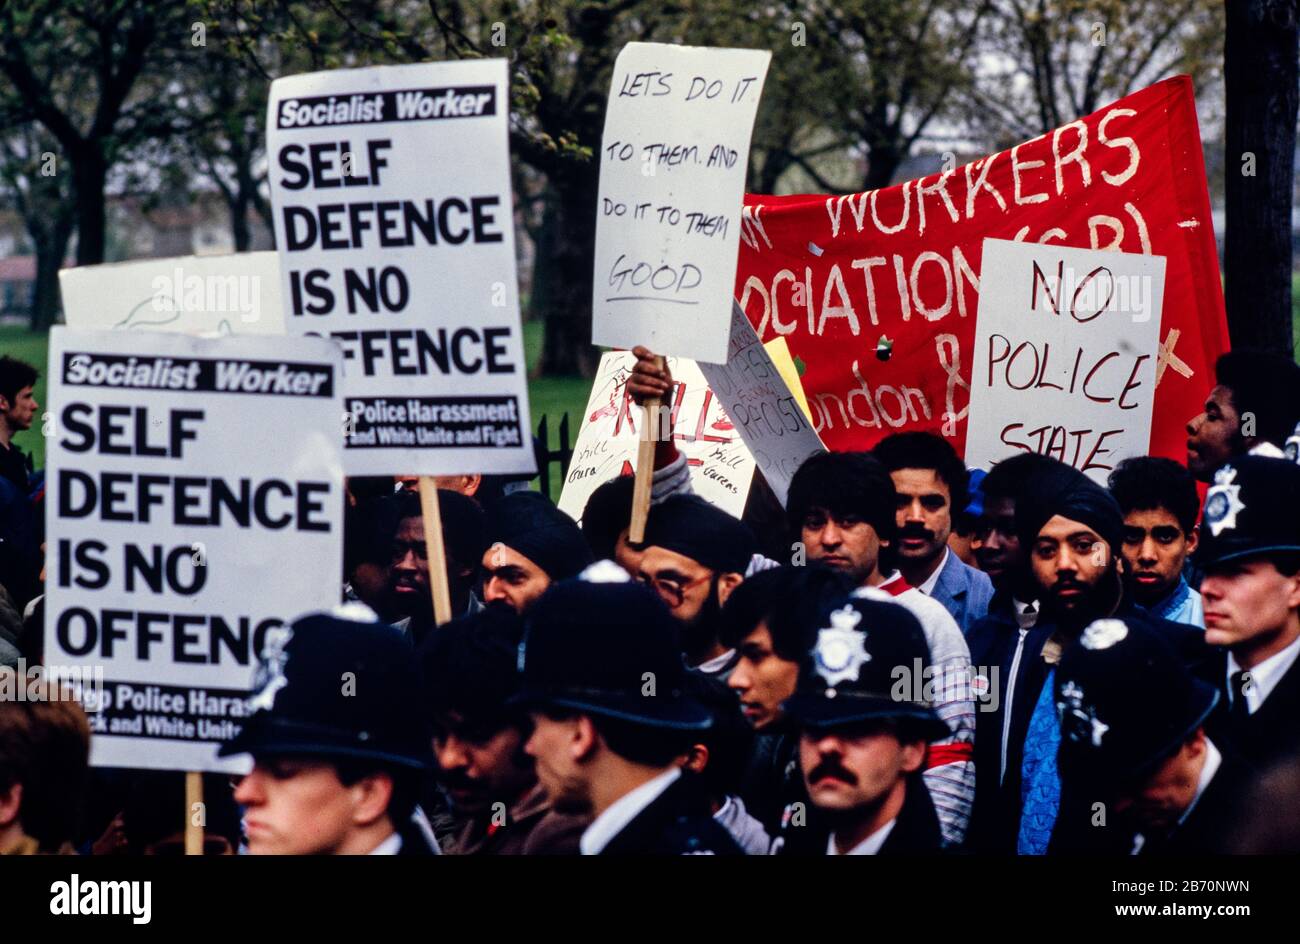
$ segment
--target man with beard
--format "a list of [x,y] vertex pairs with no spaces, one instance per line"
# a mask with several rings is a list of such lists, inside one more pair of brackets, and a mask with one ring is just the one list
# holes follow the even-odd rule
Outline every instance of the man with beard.
[[579,579],[557,582],[530,610],[518,656],[523,691],[512,701],[530,712],[534,729],[524,749],[535,759],[538,778],[556,810],[593,817],[579,843],[583,855],[740,854],[727,829],[715,821],[707,787],[682,768],[699,737],[713,723],[710,711],[683,691],[685,675],[672,618],[655,593],[631,582],[619,566],[604,560],[588,568]]
[[[1045,853],[1060,801],[1055,759],[1060,737],[1052,695],[1053,673],[1062,653],[1092,620],[1125,613],[1119,551],[1124,520],[1113,497],[1080,472],[1060,462],[1032,480],[1016,508],[1017,525],[1042,602],[1042,613],[1027,641],[1016,673],[1002,684],[1015,692],[1004,743],[999,746],[1007,759],[998,799],[1001,825],[993,834],[998,844],[1014,841],[1021,854]],[[1150,621],[1191,665],[1205,659],[1203,634],[1188,627],[1152,617]]]
[[1161,618],[1205,628],[1201,595],[1191,588],[1184,576],[1184,566],[1198,544],[1197,521],[1200,505],[1195,481],[1185,468],[1173,460],[1148,456],[1125,459],[1109,476],[1109,489],[1124,513],[1123,552],[1125,564],[1126,592],[1136,606]]
[[948,728],[924,699],[930,657],[920,625],[904,607],[880,600],[853,599],[828,612],[802,665],[796,693],[785,707],[800,729],[800,764],[813,808],[803,826],[792,820],[784,834],[783,854],[842,855],[913,855],[938,852],[942,842],[938,818],[921,776],[929,743],[948,734]]
[[[417,646],[434,626],[433,610],[423,516],[418,494],[400,493],[390,497],[396,505],[397,522],[391,545],[388,612],[397,618],[396,626],[404,631]],[[477,563],[483,555],[485,519],[483,513],[471,499],[454,492],[438,490],[452,611],[456,615],[474,612],[481,606],[473,594],[478,575]]]
[[652,509],[647,522],[643,551],[638,567],[638,579],[656,591],[680,627],[679,637],[681,649],[688,665],[707,674],[725,676],[734,663],[734,651],[723,646],[719,639],[719,615],[729,595],[741,584],[754,550],[754,538],[745,524],[695,495],[675,495]]
[[805,567],[779,567],[756,574],[735,588],[722,611],[720,638],[723,645],[736,651],[736,663],[726,682],[739,698],[742,711],[756,734],[739,792],[747,809],[763,823],[768,833],[775,836],[780,828],[783,812],[797,802],[808,803],[798,765],[798,733],[781,706],[795,691],[800,664],[812,646],[820,615],[847,596],[853,585],[843,573],[815,564]]
[[523,632],[522,620],[508,606],[496,602],[478,613],[452,620],[427,637],[420,650],[425,698],[430,715],[438,780],[451,805],[452,835],[442,846],[448,854],[577,854],[578,838],[588,821],[553,812],[535,773],[533,761],[522,749],[531,731],[525,719],[506,708],[507,701],[518,693],[517,651]]
[[[1229,852],[1230,825],[1252,771],[1206,733],[1204,724],[1219,697],[1213,686],[1193,676],[1159,634],[1140,620],[1102,619],[1090,624],[1061,658],[1054,693],[1061,734],[1059,758],[1063,800],[1049,850],[1055,853],[1183,855]],[[1103,803],[1109,814],[1104,823],[1098,822],[1094,809]]]
[[1216,469],[1232,458],[1247,454],[1257,454],[1282,459],[1286,442],[1300,421],[1300,367],[1291,358],[1268,352],[1237,350],[1221,355],[1215,364],[1216,385],[1210,392],[1202,412],[1187,423],[1187,468],[1200,482],[1210,482]]
[[975,793],[973,746],[976,721],[971,686],[969,649],[956,622],[944,606],[909,584],[900,573],[881,564],[896,534],[896,497],[892,477],[875,457],[862,453],[825,453],[807,459],[792,479],[787,504],[787,523],[809,559],[841,571],[858,585],[858,593],[877,593],[907,608],[923,627],[939,686],[935,694],[936,711],[953,732],[930,750],[924,775],[938,813],[946,844],[959,845],[965,837]]
[[939,436],[919,431],[889,435],[875,447],[872,454],[889,470],[896,492],[896,533],[894,547],[896,565],[908,583],[943,604],[965,634],[986,613],[994,590],[988,576],[963,562],[948,546],[955,513],[967,507],[967,470],[950,445]]
[[488,517],[486,531],[487,548],[482,555],[484,603],[503,602],[522,615],[556,581],[575,576],[593,560],[581,531],[572,519],[553,505],[547,497],[536,492],[522,491],[507,495],[496,503]]
[[1224,697],[1211,723],[1211,733],[1261,769],[1300,751],[1300,467],[1284,460],[1241,456],[1219,470],[1206,498],[1201,546],[1198,556],[1206,574],[1202,582],[1207,642],[1227,649],[1226,655],[1215,655],[1212,678]]

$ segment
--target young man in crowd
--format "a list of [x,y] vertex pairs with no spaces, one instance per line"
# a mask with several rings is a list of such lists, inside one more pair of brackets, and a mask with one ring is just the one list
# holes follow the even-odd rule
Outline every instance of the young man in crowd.
[[41,523],[30,497],[33,470],[31,460],[12,440],[16,434],[30,428],[37,416],[39,406],[32,393],[39,374],[33,366],[8,356],[0,358],[0,584],[9,594],[19,611],[34,597],[41,593]]
[[555,813],[536,776],[533,760],[522,749],[532,731],[525,718],[507,707],[507,702],[518,693],[517,650],[523,634],[523,620],[507,606],[497,602],[479,612],[450,621],[426,638],[419,653],[423,670],[423,692],[429,713],[439,783],[450,801],[452,827],[450,839],[442,845],[444,853],[508,855],[577,854],[579,837],[588,820]]
[[1109,490],[1118,503],[1124,516],[1122,552],[1125,564],[1124,575],[1128,596],[1136,606],[1161,618],[1204,628],[1201,595],[1191,588],[1184,577],[1184,564],[1197,547],[1200,504],[1195,481],[1185,467],[1170,459],[1146,456],[1125,459],[1109,476]]
[[853,585],[843,573],[814,563],[805,567],[780,567],[758,573],[738,586],[723,608],[720,637],[724,645],[736,651],[736,664],[726,679],[755,735],[752,751],[741,782],[740,794],[748,810],[756,816],[773,836],[779,831],[784,811],[797,801],[808,801],[798,769],[798,732],[783,711],[783,702],[794,694],[800,665],[815,640],[819,617],[833,604],[845,599]]
[[1227,653],[1217,657],[1214,674],[1224,696],[1211,725],[1211,733],[1260,769],[1300,750],[1300,467],[1283,460],[1247,456],[1235,459],[1215,473],[1215,483],[1206,496],[1199,561],[1206,573],[1202,583],[1207,643],[1227,649]]
[[1212,480],[1215,470],[1232,458],[1251,453],[1282,459],[1284,446],[1300,421],[1300,367],[1291,358],[1268,352],[1240,350],[1221,355],[1215,365],[1216,382],[1207,399],[1202,412],[1187,423],[1187,467],[1197,480],[1208,483]]
[[928,758],[924,777],[934,799],[946,843],[956,846],[964,841],[975,793],[973,750],[975,719],[969,649],[949,610],[908,583],[901,573],[882,567],[882,557],[889,555],[898,528],[894,511],[898,504],[892,477],[875,456],[859,453],[825,453],[807,459],[792,479],[787,502],[787,518],[792,534],[809,559],[843,572],[865,593],[877,592],[909,609],[922,625],[939,685],[935,698],[937,714],[951,727],[952,735],[935,746]]
[[574,576],[593,561],[582,533],[575,522],[539,492],[521,491],[507,495],[495,504],[487,519],[485,550],[482,556],[483,603],[505,602],[521,615],[556,581]]
[[[0,668],[0,688],[11,696],[0,699],[0,856],[69,853],[78,829],[89,772],[90,727],[85,712],[69,690],[58,689],[44,679],[34,682],[5,668]],[[25,698],[11,697],[17,686],[24,686]]]
[[[1159,633],[1143,620],[1110,618],[1093,622],[1062,656],[1055,679],[1054,697],[1060,728],[1059,768],[1062,786],[1061,808],[1049,848],[1052,853],[1083,853],[1191,855],[1228,852],[1232,822],[1252,771],[1223,750],[1205,731],[1205,723],[1219,696],[1212,685],[1195,677]],[[1096,815],[1098,803],[1110,813],[1102,823]]]
[[744,574],[754,552],[753,536],[742,522],[695,495],[675,495],[651,509],[646,525],[644,548],[639,560],[637,579],[655,590],[680,626],[679,641],[688,666],[710,675],[725,675],[734,662],[734,652],[719,641],[720,613],[730,594],[744,581]]
[[948,546],[955,514],[967,506],[967,470],[951,446],[940,437],[928,432],[895,433],[879,442],[872,453],[891,474],[896,494],[896,533],[893,548],[897,567],[910,585],[940,602],[966,634],[976,621],[985,615],[994,590],[988,576],[963,562]]
[[598,562],[578,579],[558,582],[531,608],[518,656],[523,688],[515,702],[530,712],[534,730],[524,749],[536,760],[537,774],[556,810],[593,818],[580,840],[582,854],[736,854],[740,851],[726,829],[715,821],[707,787],[682,768],[700,736],[713,722],[709,711],[683,691],[685,673],[671,616],[652,590],[634,584],[613,562]]
[[[396,625],[410,636],[417,646],[434,627],[433,609],[423,515],[418,494],[400,493],[389,498],[396,507],[396,525],[390,544],[389,595],[387,611],[397,619]],[[452,613],[458,615],[476,611],[481,605],[473,595],[478,580],[478,563],[483,556],[485,544],[485,515],[472,500],[455,492],[439,490],[439,500]]]
[[311,614],[269,634],[254,681],[250,707],[255,710],[235,737],[218,748],[219,755],[252,754],[253,770],[238,783],[234,800],[244,807],[248,849],[251,854],[428,855],[437,851],[414,817],[422,777],[432,765],[429,734],[421,707],[419,671],[414,651],[398,630],[374,620],[374,613],[356,603],[329,613]]
[[921,775],[929,743],[947,737],[948,727],[924,699],[929,653],[920,624],[903,606],[880,600],[852,599],[829,611],[800,670],[797,691],[785,707],[800,728],[800,766],[813,808],[804,822],[792,817],[783,834],[785,854],[842,855],[914,855],[938,852],[943,844],[939,820]]

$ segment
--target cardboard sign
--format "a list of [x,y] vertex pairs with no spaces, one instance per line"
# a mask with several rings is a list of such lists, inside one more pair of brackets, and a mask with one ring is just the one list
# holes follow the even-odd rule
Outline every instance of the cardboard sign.
[[894,431],[926,430],[943,436],[961,453],[967,448],[969,391],[976,368],[975,320],[984,281],[996,272],[980,258],[984,238],[1164,256],[1167,268],[1163,325],[1158,348],[1151,454],[1186,461],[1186,422],[1199,413],[1214,382],[1213,364],[1230,347],[1192,80],[1179,75],[1132,94],[1045,134],[965,165],[874,191],[841,195],[746,195],[735,296],[764,341],[783,336],[806,367],[801,379],[808,396],[814,428],[831,451],[866,450]]
[[217,761],[215,747],[236,734],[249,712],[246,702],[258,653],[280,628],[304,612],[331,608],[340,598],[343,506],[339,348],[325,339],[199,338],[151,332],[76,332],[56,326],[50,334],[49,391],[53,425],[48,438],[46,652],[50,664],[102,668],[102,684],[90,698],[93,765],[192,770],[237,770],[240,762]]
[[267,146],[288,333],[324,333],[341,343],[345,360],[344,402],[350,418],[344,459],[348,475],[535,472],[516,281],[512,194],[507,141],[508,85],[505,59],[379,67],[291,76],[272,83],[268,115]]
[[733,304],[729,355],[726,365],[699,364],[700,370],[717,399],[722,403],[731,420],[781,504],[785,506],[791,478],[806,459],[825,450],[794,393],[788,387],[771,355],[765,348],[739,306]]
[[213,256],[189,256],[67,268],[58,273],[66,325],[80,330],[147,330],[218,336],[236,334],[281,335],[285,333],[278,258],[276,252],[255,252]]
[[740,220],[751,133],[771,53],[765,51],[688,47],[632,42],[620,52],[614,70],[602,142],[593,300],[593,343],[629,349],[641,343],[658,353],[717,363],[725,362],[740,234]]
[[[670,402],[666,403],[677,450],[686,455],[694,492],[737,518],[742,514],[753,478],[755,463],[718,399],[709,389],[697,364],[685,358],[668,358],[668,365],[676,387]],[[558,506],[578,521],[592,492],[609,479],[634,473],[643,412],[626,392],[626,382],[636,361],[631,352],[610,352],[603,355],[592,388]]]
[[968,466],[988,468],[993,462],[1024,450],[1044,454],[1068,463],[1102,484],[1120,459],[1149,453],[1165,271],[1163,257],[1076,249],[989,239],[983,245],[983,275],[976,326],[966,459]]

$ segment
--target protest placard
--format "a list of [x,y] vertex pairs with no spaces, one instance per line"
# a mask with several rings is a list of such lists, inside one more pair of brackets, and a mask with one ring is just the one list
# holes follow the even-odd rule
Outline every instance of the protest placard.
[[943,165],[924,177],[868,192],[839,195],[746,195],[735,295],[764,341],[781,336],[807,368],[802,375],[815,429],[832,451],[866,450],[894,431],[926,430],[945,437],[961,453],[966,448],[976,309],[990,268],[980,257],[985,237],[1160,256],[1167,258],[1164,315],[1157,359],[1151,454],[1186,461],[1186,423],[1200,412],[1214,381],[1214,361],[1230,347],[1192,80],[1181,75],[1145,88],[1026,142],[960,166]]
[[1121,458],[1148,454],[1160,333],[1165,266],[1163,257],[988,239],[983,245],[983,273],[975,333],[966,460],[968,466],[988,468],[993,462],[1024,450],[1044,454],[1074,466],[1102,484]]
[[752,127],[770,57],[767,51],[672,46],[631,42],[619,54],[614,69],[601,149],[593,305],[593,343],[631,349],[640,343],[659,353],[718,363],[725,362],[740,233],[740,218]]
[[276,237],[281,256],[288,333],[328,334],[344,346],[344,406],[350,417],[344,464],[348,474],[432,474],[531,472],[535,470],[517,292],[512,198],[507,140],[508,89],[505,59],[388,66],[291,76],[272,83],[268,114],[267,146]]
[[252,252],[212,256],[189,256],[65,268],[59,274],[65,323],[79,330],[144,330],[220,336],[235,334],[280,335],[285,333],[278,258],[276,252]]
[[47,568],[45,615],[47,664],[101,668],[103,683],[92,696],[92,762],[97,765],[189,770],[235,770],[239,762],[217,761],[214,747],[236,734],[249,710],[247,697],[257,656],[302,612],[329,608],[339,601],[343,509],[340,356],[337,346],[324,339],[235,337],[211,340],[158,332],[77,332],[56,326],[51,333],[49,376],[51,418],[47,450]]
[[825,450],[793,393],[741,309],[734,302],[727,364],[717,365],[700,362],[698,366],[714,395],[721,403],[780,503],[785,505],[791,478],[806,459]]
[[[683,358],[667,359],[676,386],[670,403],[664,403],[676,448],[687,457],[693,491],[738,518],[742,514],[753,478],[754,459],[736,432],[732,422],[693,361]],[[610,478],[633,474],[643,415],[626,392],[626,382],[637,359],[629,352],[609,352],[602,356],[583,417],[558,506],[575,519],[579,519],[592,492]]]

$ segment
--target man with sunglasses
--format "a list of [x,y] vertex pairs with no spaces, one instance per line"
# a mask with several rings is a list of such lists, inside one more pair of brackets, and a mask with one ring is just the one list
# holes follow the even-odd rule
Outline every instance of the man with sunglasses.
[[639,563],[638,579],[655,589],[680,627],[679,641],[688,665],[708,674],[723,676],[735,665],[734,652],[720,643],[721,610],[731,592],[741,584],[756,547],[752,533],[742,522],[695,495],[675,495],[653,508],[648,519],[642,556]]

